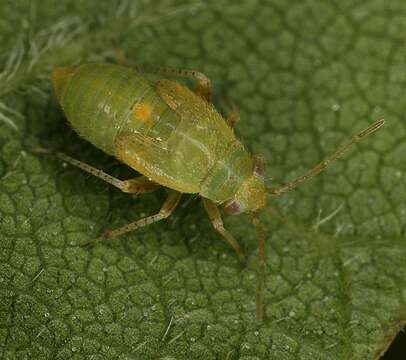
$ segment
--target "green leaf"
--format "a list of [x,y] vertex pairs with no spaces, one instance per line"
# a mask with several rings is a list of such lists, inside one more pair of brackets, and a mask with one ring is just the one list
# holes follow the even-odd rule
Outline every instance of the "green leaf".
[[[404,1],[259,1],[166,1],[118,2],[45,0],[40,2],[4,2],[0,8],[0,42],[2,71],[0,75],[0,358],[14,359],[378,359],[406,320],[406,201],[405,174],[406,135],[402,103],[406,83],[404,35],[406,28]],[[123,179],[134,173],[91,146],[69,129],[52,92],[49,75],[52,68],[60,65],[94,61],[115,61],[121,57],[132,63],[146,63],[190,68],[205,72],[213,81],[217,105],[223,109],[227,97],[241,107],[241,120],[237,125],[237,133],[251,151],[265,155],[270,186],[284,183],[316,164],[355,132],[384,115],[387,123],[383,129],[361,143],[317,178],[278,198],[272,198],[261,216],[267,235],[267,269],[264,323],[254,321],[257,248],[254,230],[243,216],[225,219],[226,226],[249,252],[248,266],[241,270],[233,250],[214,232],[198,201],[185,202],[172,218],[124,237],[88,248],[80,246],[103,232],[158,210],[166,192],[136,197],[122,193],[76,169],[49,158],[32,155],[30,148],[40,145],[65,152]]]

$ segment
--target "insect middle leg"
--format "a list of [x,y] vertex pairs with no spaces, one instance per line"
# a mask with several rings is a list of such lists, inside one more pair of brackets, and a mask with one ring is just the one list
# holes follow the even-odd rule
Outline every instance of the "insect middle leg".
[[213,226],[234,249],[241,263],[245,263],[245,256],[244,252],[241,247],[237,241],[230,232],[225,229],[223,223],[220,212],[217,207],[217,205],[210,200],[203,198],[202,201],[208,215]]
[[228,115],[226,119],[227,123],[233,128],[235,125],[240,119],[240,111],[238,107],[233,103],[231,106],[231,111]]
[[182,194],[172,190],[167,199],[164,203],[160,211],[156,214],[146,217],[140,219],[134,222],[121,227],[114,230],[107,231],[95,240],[97,241],[114,238],[129,232],[137,229],[151,224],[164,219],[170,216],[173,212],[177,206],[180,200]]
[[53,152],[47,149],[41,148],[37,148],[32,151],[38,153],[48,154],[56,157],[91,174],[116,187],[122,191],[128,193],[145,193],[154,191],[161,187],[160,185],[153,182],[148,179],[144,176],[140,176],[136,178],[127,180],[120,180],[88,164],[75,159],[63,153],[59,152]]

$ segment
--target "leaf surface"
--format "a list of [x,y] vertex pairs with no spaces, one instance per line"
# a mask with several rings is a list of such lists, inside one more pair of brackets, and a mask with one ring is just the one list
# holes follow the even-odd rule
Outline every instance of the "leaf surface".
[[[406,48],[402,45],[406,26],[404,1],[253,1],[196,1],[112,2],[45,1],[37,2],[8,2],[1,7],[0,40],[2,71],[0,75],[0,353],[3,359],[365,359],[378,359],[406,320],[406,203],[405,172],[406,136],[403,110]],[[224,111],[229,98],[242,110],[236,132],[249,149],[266,157],[269,185],[282,184],[317,163],[355,132],[384,115],[387,122],[384,129],[363,141],[316,179],[279,198],[272,198],[261,216],[267,235],[267,269],[264,322],[260,325],[254,321],[257,248],[254,230],[243,217],[226,218],[226,226],[248,251],[248,266],[241,270],[233,250],[213,231],[198,200],[185,201],[172,218],[119,239],[89,247],[80,246],[103,232],[158,210],[166,192],[135,197],[122,193],[68,165],[29,153],[31,147],[40,145],[65,152],[123,179],[135,174],[82,140],[67,126],[50,87],[50,71],[56,66],[93,61],[117,61],[183,67],[205,72],[214,84],[216,104]]]

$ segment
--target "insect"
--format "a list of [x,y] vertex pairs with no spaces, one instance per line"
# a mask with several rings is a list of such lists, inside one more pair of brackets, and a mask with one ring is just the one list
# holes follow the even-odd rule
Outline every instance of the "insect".
[[[235,136],[233,125],[237,117],[235,112],[226,119],[217,111],[211,101],[211,81],[203,74],[192,70],[158,69],[158,73],[165,75],[175,75],[197,80],[197,87],[193,90],[178,82],[166,79],[155,81],[148,80],[139,70],[119,65],[103,63],[58,68],[53,71],[53,84],[57,98],[68,120],[77,133],[103,151],[115,157],[140,173],[139,177],[123,181],[113,177],[98,169],[61,153],[54,153],[57,157],[109,183],[124,192],[140,194],[153,191],[162,186],[170,189],[168,197],[157,214],[146,217],[119,228],[105,232],[97,240],[113,238],[166,218],[175,210],[183,193],[199,194],[213,226],[232,247],[241,261],[245,259],[244,251],[230,232],[225,229],[218,206],[223,206],[226,214],[248,213],[255,228],[259,242],[259,266],[256,296],[256,318],[260,321],[262,317],[265,259],[265,236],[255,213],[266,206],[268,194],[278,195],[295,187],[300,183],[315,176],[341,155],[352,145],[382,126],[385,120],[378,120],[366,129],[352,137],[350,142],[303,175],[278,188],[267,188],[264,180],[264,164],[260,157],[252,156]],[[45,149],[38,149],[37,152],[50,153]]]

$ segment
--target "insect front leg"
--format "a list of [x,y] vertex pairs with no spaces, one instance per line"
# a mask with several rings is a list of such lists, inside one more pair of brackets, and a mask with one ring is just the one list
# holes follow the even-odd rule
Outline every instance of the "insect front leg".
[[151,216],[145,217],[134,222],[126,225],[122,227],[112,230],[106,232],[95,240],[97,241],[114,238],[129,232],[137,229],[151,224],[164,219],[170,216],[173,212],[177,206],[180,200],[182,194],[178,192],[172,191],[171,192],[167,199],[164,203],[161,209],[158,213]]
[[140,176],[136,178],[127,180],[120,180],[88,164],[75,159],[63,153],[59,152],[53,152],[47,149],[41,148],[37,148],[32,151],[35,153],[44,154],[48,154],[56,157],[93,175],[114,186],[124,192],[131,193],[145,193],[154,191],[161,187],[160,185],[153,182],[148,179],[144,176]]
[[245,263],[245,256],[244,252],[241,247],[237,241],[230,232],[225,229],[223,223],[220,212],[216,204],[210,200],[203,198],[202,201],[208,215],[213,226],[234,249],[241,263]]

